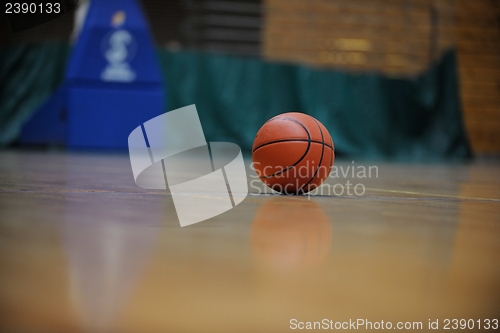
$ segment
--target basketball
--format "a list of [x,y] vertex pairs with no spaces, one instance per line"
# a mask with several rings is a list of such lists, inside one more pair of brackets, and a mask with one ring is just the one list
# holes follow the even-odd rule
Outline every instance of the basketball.
[[284,194],[303,194],[314,190],[324,182],[330,173],[334,160],[334,147],[332,139],[327,129],[316,119],[306,114],[293,112],[281,114],[267,121],[259,130],[254,140],[252,151],[252,158],[255,171],[261,180],[269,187]]

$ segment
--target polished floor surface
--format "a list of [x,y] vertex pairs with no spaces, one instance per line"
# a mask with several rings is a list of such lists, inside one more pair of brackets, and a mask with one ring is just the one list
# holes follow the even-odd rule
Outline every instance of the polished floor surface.
[[[290,331],[290,320],[307,323],[327,319],[335,323],[361,319],[373,322],[422,322],[424,332],[429,322],[439,320],[439,330],[443,329],[445,319],[471,319],[480,321],[500,319],[500,165],[494,162],[463,164],[385,164],[336,161],[336,172],[319,193],[311,196],[283,196],[270,194],[248,167],[250,195],[234,209],[204,222],[180,228],[170,192],[141,189],[134,184],[128,155],[122,154],[61,153],[2,151],[0,155],[0,332],[273,332]],[[355,188],[361,196],[352,195]]]

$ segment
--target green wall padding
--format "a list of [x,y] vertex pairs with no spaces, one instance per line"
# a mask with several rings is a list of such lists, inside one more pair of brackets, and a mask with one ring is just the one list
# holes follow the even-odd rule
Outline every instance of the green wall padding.
[[[337,154],[346,157],[409,160],[417,161],[424,160],[464,158],[471,156],[462,120],[458,84],[456,54],[453,50],[444,54],[440,61],[418,77],[410,78],[391,78],[378,73],[357,74],[335,70],[320,69],[297,65],[268,62],[256,59],[191,52],[171,52],[159,49],[158,54],[167,83],[168,110],[196,103],[207,141],[228,141],[238,143],[245,151],[250,151],[256,133],[266,120],[278,114],[293,111],[303,112],[312,115],[325,125],[333,138]],[[4,145],[12,142],[18,137],[21,126],[51,92],[55,90],[62,79],[64,68],[70,49],[68,45],[56,44],[20,46],[0,51],[0,83],[2,87],[0,103],[0,143]]]

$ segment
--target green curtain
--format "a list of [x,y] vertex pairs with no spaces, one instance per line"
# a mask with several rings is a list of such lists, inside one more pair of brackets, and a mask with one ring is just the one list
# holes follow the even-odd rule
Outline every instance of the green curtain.
[[36,110],[40,104],[54,92],[63,80],[65,65],[71,48],[67,44],[51,43],[37,45],[20,45],[0,48],[0,146],[4,146],[15,141],[19,135],[23,124]]
[[[237,143],[246,151],[250,151],[256,132],[270,118],[281,113],[295,111],[312,115],[324,124],[333,138],[337,154],[344,157],[391,159],[419,161],[423,160],[465,158],[471,155],[462,120],[457,73],[456,51],[450,50],[437,63],[420,75],[410,78],[392,78],[379,73],[355,73],[264,61],[258,59],[183,51],[178,53],[159,49],[158,55],[167,84],[168,111],[195,103],[208,141],[228,141]],[[0,83],[2,87],[0,103],[0,143],[4,145],[14,142],[18,136],[22,125],[36,109],[60,84],[70,47],[62,44],[12,46],[0,51]]]
[[392,78],[379,73],[366,73],[358,74],[337,70],[316,69],[304,66],[261,61],[256,59],[190,52],[174,52],[160,51],[159,55],[167,81],[169,108],[173,109],[196,103],[207,139],[211,141],[230,141],[238,143],[244,150],[250,151],[256,132],[270,118],[281,113],[295,111],[307,113],[321,121],[330,132],[338,154],[345,157],[411,160],[427,160],[470,157],[470,151],[462,120],[458,85],[456,52],[452,50],[443,55],[439,62],[420,75],[412,78]]

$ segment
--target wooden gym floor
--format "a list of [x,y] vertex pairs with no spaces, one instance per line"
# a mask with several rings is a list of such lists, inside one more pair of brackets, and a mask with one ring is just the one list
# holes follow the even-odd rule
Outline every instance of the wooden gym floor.
[[[143,190],[134,184],[128,156],[123,154],[56,153],[5,151],[0,153],[0,332],[289,332],[291,319],[304,322],[327,319],[340,322],[361,319],[381,322],[422,322],[424,332],[429,321],[449,319],[498,319],[500,304],[500,168],[498,162],[463,164],[391,164],[363,163],[378,166],[378,178],[362,179],[329,179],[328,184],[362,183],[367,191],[362,197],[324,195],[301,197],[258,194],[259,182],[250,187],[251,195],[234,209],[202,223],[180,228],[169,192]],[[352,167],[351,161],[336,161],[335,166]],[[255,176],[248,170],[249,182]]]

